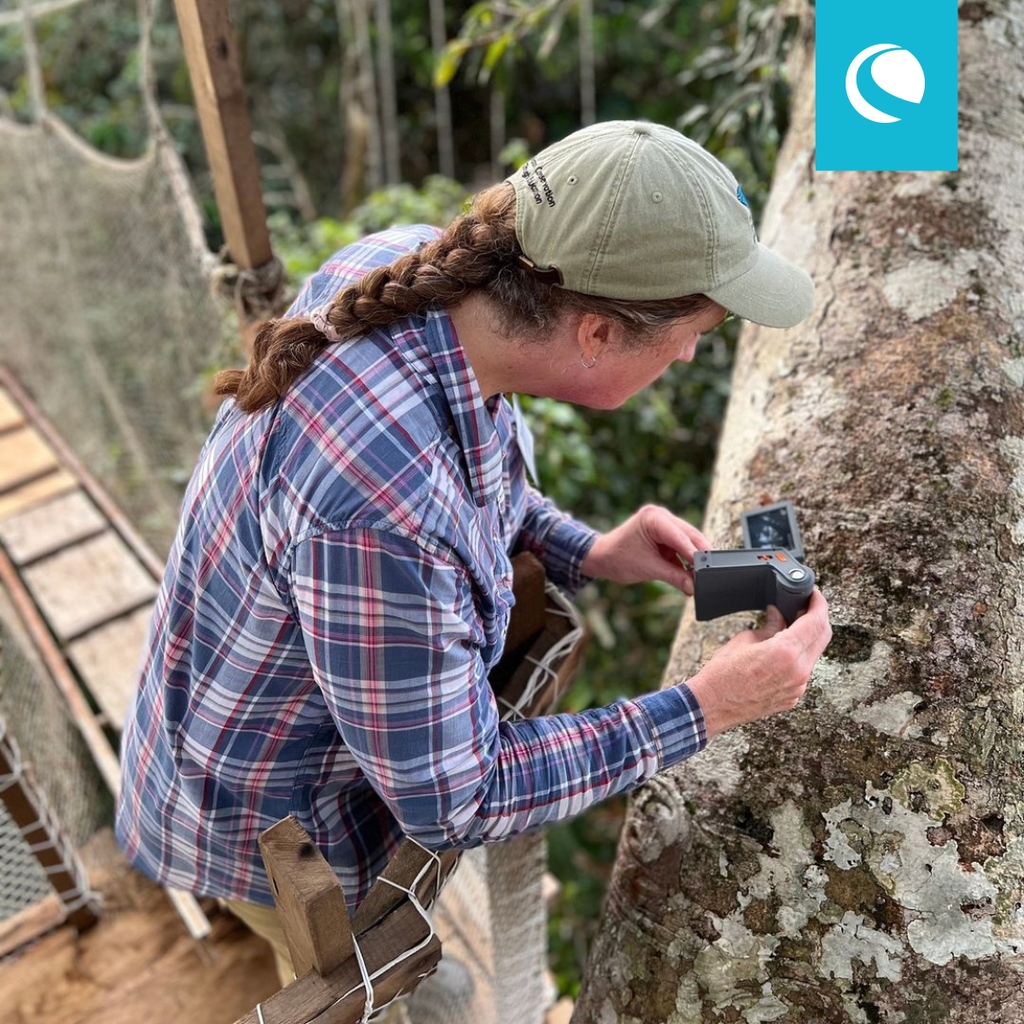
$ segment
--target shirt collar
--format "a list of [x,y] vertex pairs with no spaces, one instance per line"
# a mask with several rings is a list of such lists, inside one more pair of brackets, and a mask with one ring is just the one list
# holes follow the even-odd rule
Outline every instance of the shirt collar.
[[426,346],[434,363],[436,375],[446,398],[466,462],[475,503],[481,507],[489,502],[499,500],[503,484],[503,447],[496,417],[508,417],[507,404],[497,396],[494,414],[482,397],[476,379],[463,351],[450,318],[444,310],[431,310],[426,314],[424,336]]

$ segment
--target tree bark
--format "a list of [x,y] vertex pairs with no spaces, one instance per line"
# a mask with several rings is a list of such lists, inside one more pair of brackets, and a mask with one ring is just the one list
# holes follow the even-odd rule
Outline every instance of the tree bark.
[[375,0],[375,18],[377,29],[377,60],[380,103],[380,115],[384,173],[384,183],[390,185],[401,182],[400,155],[400,138],[399,134],[395,75],[391,4],[390,0]]
[[[455,179],[455,169],[454,140],[450,93],[447,85],[435,86],[435,115],[437,123],[437,135],[439,170],[442,175],[450,179]],[[430,25],[431,43],[435,65],[439,65],[447,39],[446,17],[444,0],[430,0]]]
[[[632,800],[604,913],[573,1024],[683,1022],[987,1022],[1024,1020],[1024,774],[1022,768],[1024,593],[1024,203],[1024,1],[966,0],[960,4],[960,171],[955,173],[814,173],[813,12],[807,5],[793,52],[793,126],[782,150],[762,233],[765,241],[811,271],[819,287],[816,312],[786,334],[747,326],[741,340],[705,530],[718,546],[739,546],[737,518],[745,508],[786,497],[797,505],[809,559],[831,604],[835,638],[796,711],[718,737],[699,757],[658,777]],[[665,680],[683,679],[744,622],[741,617],[698,625],[686,611]]]
[[586,127],[596,122],[596,85],[594,28],[593,13],[593,0],[579,0],[579,39],[581,124]]

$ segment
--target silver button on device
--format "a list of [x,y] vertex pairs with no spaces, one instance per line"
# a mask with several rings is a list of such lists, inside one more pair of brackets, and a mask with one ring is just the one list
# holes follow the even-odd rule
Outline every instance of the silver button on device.
[[798,568],[794,568],[789,574],[792,580],[800,580],[805,578],[806,574],[804,570]]

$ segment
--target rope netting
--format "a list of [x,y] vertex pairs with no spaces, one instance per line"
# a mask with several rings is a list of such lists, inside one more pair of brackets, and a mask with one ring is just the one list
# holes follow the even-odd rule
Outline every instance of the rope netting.
[[79,889],[88,889],[74,852],[109,822],[112,810],[110,797],[65,700],[19,626],[13,610],[4,601],[0,603],[0,741],[6,741],[8,754],[4,759],[15,767],[4,784],[23,787],[29,801],[39,809],[33,820],[18,825],[0,802],[0,920],[5,920],[55,891],[32,849],[42,836],[59,837],[61,858],[67,863],[69,874],[83,877]]
[[[119,0],[53,1],[32,5],[7,2],[0,7],[0,53],[4,86],[16,83],[21,97],[0,92],[0,288],[4,309],[0,358],[59,431],[81,462],[109,491],[144,537],[159,551],[165,550],[175,526],[181,486],[206,431],[209,414],[201,402],[205,369],[219,355],[233,325],[210,294],[209,279],[215,261],[206,248],[190,185],[155,111],[148,41],[156,11],[144,0],[136,9]],[[0,609],[0,714],[26,765],[26,785],[68,845],[68,857],[112,819],[111,798],[88,753],[67,706],[8,607]],[[86,143],[46,105],[47,94],[60,84],[67,67],[41,67],[49,47],[79,34],[92,43],[114,27],[137,32],[138,101],[130,107],[146,142],[137,159],[112,159]],[[5,880],[0,914],[28,906],[51,888],[37,870],[21,828],[7,815],[0,819],[0,874]]]
[[47,878],[39,863],[27,848],[19,828],[0,803],[0,920],[5,920],[48,896],[52,891]]
[[[111,159],[84,142],[56,115],[39,107],[31,124],[0,115],[0,280],[6,312],[0,355],[93,474],[119,502],[138,529],[159,551],[165,551],[175,525],[182,481],[190,470],[210,417],[202,402],[208,368],[225,361],[226,344],[238,327],[211,295],[210,276],[215,260],[207,249],[191,187],[159,118],[147,68],[148,36],[155,12],[144,2],[137,13],[140,113],[148,119],[148,143],[144,153],[133,160]],[[75,31],[75,20],[126,27],[132,11],[114,0],[92,0],[53,12],[53,4],[24,8],[24,17],[0,21],[8,52],[21,42],[31,94],[41,98],[47,93],[37,58],[36,37]]]

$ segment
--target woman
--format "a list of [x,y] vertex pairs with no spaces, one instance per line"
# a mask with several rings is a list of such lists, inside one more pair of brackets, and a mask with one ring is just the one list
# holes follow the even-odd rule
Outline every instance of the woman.
[[709,544],[700,532],[665,509],[647,506],[603,536],[558,510],[527,483],[530,441],[504,394],[523,393],[612,409],[656,379],[674,362],[692,360],[698,339],[730,313],[772,326],[789,326],[809,314],[814,293],[808,276],[758,244],[743,194],[728,171],[701,148],[669,128],[638,122],[608,122],[576,133],[547,149],[506,182],[485,191],[446,231],[419,226],[384,232],[341,250],[309,281],[287,316],[260,331],[250,367],[217,378],[225,401],[192,478],[153,621],[137,702],[126,728],[117,832],[131,862],[161,883],[225,899],[244,916],[273,903],[256,841],[262,830],[290,813],[307,829],[337,873],[352,907],[360,902],[404,834],[431,848],[479,845],[569,817],[689,756],[724,729],[794,706],[830,636],[825,600],[816,591],[807,613],[788,628],[773,610],[763,629],[740,633],[687,682],[587,713],[501,724],[486,678],[502,651],[511,602],[511,553],[532,550],[552,580],[571,593],[593,576],[626,583],[661,579],[692,594],[688,561]]

